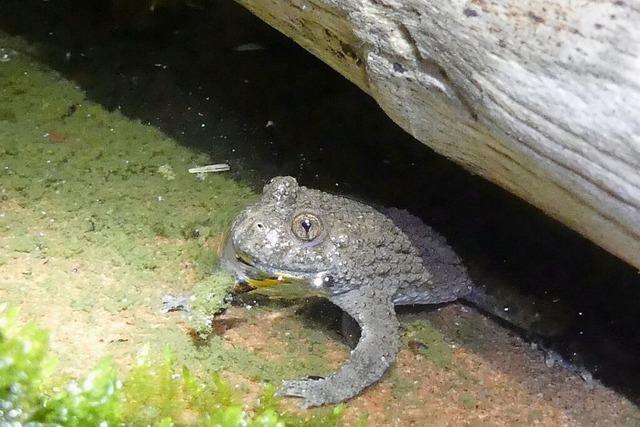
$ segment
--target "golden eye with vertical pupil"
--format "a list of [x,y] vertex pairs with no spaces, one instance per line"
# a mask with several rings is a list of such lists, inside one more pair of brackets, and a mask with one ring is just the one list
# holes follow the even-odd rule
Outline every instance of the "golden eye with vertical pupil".
[[319,218],[319,217],[311,213],[306,212],[296,215],[293,219],[291,229],[294,235],[298,238],[305,241],[311,241],[317,238],[322,232],[322,223]]

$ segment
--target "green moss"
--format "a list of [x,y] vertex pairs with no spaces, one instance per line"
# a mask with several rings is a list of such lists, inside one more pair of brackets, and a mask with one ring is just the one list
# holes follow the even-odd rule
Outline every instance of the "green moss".
[[48,342],[47,335],[41,330],[32,325],[20,328],[16,323],[17,310],[5,311],[5,307],[0,307],[0,409],[0,421],[16,418],[18,421],[24,419],[22,414],[32,414],[40,407],[40,395],[38,390],[42,385],[42,379],[50,362],[45,363],[45,359]]
[[35,238],[30,236],[15,236],[8,240],[6,247],[10,250],[17,252],[29,253],[37,251],[43,248],[42,242]]
[[[445,341],[443,334],[428,321],[424,320],[416,320],[404,326],[405,331],[403,338],[405,345],[409,346],[414,352],[423,356],[437,367],[451,372],[455,374],[451,379],[448,385],[442,389],[444,396],[450,391],[457,389],[480,386],[481,382],[472,372],[467,370],[461,365],[455,363],[453,350],[450,344]],[[407,389],[404,381],[399,380],[400,389],[399,393]]]
[[45,396],[41,405],[33,414],[30,421],[42,423],[46,425],[61,425],[73,427],[79,427],[89,425],[99,425],[103,422],[110,424],[116,424],[121,415],[121,396],[119,392],[121,384],[117,377],[116,371],[110,362],[105,360],[89,373],[80,381],[68,380],[63,387],[49,389],[44,382],[42,391]]
[[408,378],[399,373],[397,369],[392,369],[390,376],[392,387],[392,391],[394,398],[399,400],[401,399],[405,400],[410,401],[418,387],[418,381],[414,378]]
[[233,371],[251,380],[276,384],[285,379],[297,378],[309,375],[325,375],[331,371],[324,358],[324,353],[311,353],[309,347],[303,347],[294,353],[288,353],[285,346],[270,347],[267,355],[251,351],[241,347],[236,347],[226,344],[222,337],[215,335],[209,336],[206,342],[194,343],[189,336],[178,330],[169,329],[164,331],[159,335],[160,339],[156,343],[152,343],[151,350],[155,353],[161,351],[161,347],[166,345],[174,350],[177,358],[189,366],[204,366],[207,370],[218,371]]
[[[187,172],[188,167],[209,162],[207,155],[192,152],[180,146],[156,129],[124,117],[117,111],[109,112],[87,100],[82,92],[68,82],[45,70],[38,69],[20,56],[0,67],[0,97],[12,100],[4,105],[4,116],[15,116],[14,120],[4,121],[0,129],[0,138],[3,142],[0,152],[2,162],[0,190],[6,200],[27,204],[34,212],[41,213],[49,228],[63,233],[77,244],[100,244],[114,249],[115,253],[126,258],[130,265],[144,269],[156,269],[155,251],[144,244],[157,237],[185,240],[183,232],[194,224],[205,225],[209,236],[222,233],[236,213],[254,197],[249,190],[219,175],[200,180]],[[69,255],[67,241],[48,247],[48,255]],[[15,243],[15,250],[30,251],[34,247],[27,240]]]
[[119,380],[117,371],[109,361],[104,361],[80,380],[66,379],[52,376],[52,360],[47,354],[47,333],[33,325],[19,326],[16,317],[17,311],[0,308],[0,423],[40,426],[51,425],[75,426],[94,425],[144,425],[163,426],[186,425],[209,426],[338,426],[345,407],[340,405],[335,408],[316,412],[308,418],[304,418],[283,414],[273,393],[274,387],[266,387],[257,408],[250,410],[238,403],[238,393],[216,373],[212,373],[209,381],[202,381],[185,368],[178,368],[171,353],[165,350],[164,359],[155,364],[147,357],[148,351],[140,355],[137,363],[123,381]]
[[318,323],[302,322],[298,318],[284,317],[270,329],[269,333],[277,342],[282,343],[282,347],[275,349],[272,353],[279,364],[286,368],[283,378],[293,378],[311,375],[324,376],[333,370],[327,362],[327,336]]
[[478,404],[478,399],[473,395],[469,393],[464,393],[460,396],[459,400],[460,404],[467,410],[472,410],[476,408]]
[[529,411],[527,418],[528,423],[533,424],[541,423],[544,419],[544,415],[540,409],[533,409]]
[[404,327],[405,331],[403,338],[406,345],[413,347],[416,352],[422,355],[439,367],[444,368],[448,368],[452,366],[453,354],[451,347],[444,341],[444,336],[427,321],[420,320],[409,324]]
[[[20,51],[18,56],[0,67],[0,141],[0,260],[12,266],[9,273],[0,278],[0,298],[20,306],[25,317],[46,318],[53,309],[61,319],[72,319],[98,331],[101,323],[122,316],[130,327],[113,343],[105,342],[106,351],[117,355],[119,350],[133,352],[148,342],[151,354],[161,354],[168,345],[176,357],[153,366],[152,360],[134,368],[121,386],[111,364],[104,362],[88,375],[96,386],[83,390],[84,378],[68,389],[69,379],[49,378],[41,371],[25,374],[27,395],[19,397],[25,420],[88,424],[101,417],[123,420],[134,412],[154,425],[188,424],[211,425],[223,419],[228,426],[241,417],[254,423],[262,417],[269,426],[284,418],[271,406],[249,414],[242,405],[221,403],[216,411],[201,412],[203,402],[224,401],[215,372],[230,370],[257,381],[273,382],[307,375],[328,373],[321,336],[300,328],[293,334],[308,344],[300,348],[291,341],[261,354],[228,345],[221,337],[211,336],[206,342],[194,342],[174,320],[159,311],[164,294],[194,293],[194,306],[202,315],[202,328],[225,305],[224,294],[230,283],[228,275],[211,275],[225,231],[239,210],[257,197],[249,188],[218,173],[201,179],[188,173],[187,168],[214,162],[205,155],[181,146],[162,132],[91,102],[76,85],[33,61],[34,47],[0,33],[0,45]],[[62,352],[58,355],[64,367],[81,368],[84,359]],[[199,375],[214,374],[201,381],[180,368],[184,364]],[[97,396],[104,398],[107,390],[113,391],[107,403],[94,408]],[[34,370],[46,365],[45,361],[33,360]],[[142,406],[141,395],[153,396]],[[164,391],[158,396],[153,395],[154,386]],[[170,371],[173,383],[167,380]]]
[[118,416],[119,411],[118,392],[119,384],[113,367],[107,362],[102,363],[81,381],[67,381],[62,387],[53,387],[57,383],[63,383],[62,379],[54,379],[50,377],[55,361],[47,355],[48,338],[46,333],[32,324],[20,327],[16,319],[17,311],[0,308],[0,424],[27,423],[31,425],[59,425],[72,426],[97,425],[104,420],[110,420]]
[[202,340],[207,340],[213,331],[212,321],[214,316],[227,308],[229,304],[226,297],[230,289],[234,283],[234,278],[230,274],[218,271],[206,277],[195,285],[192,291],[192,301],[191,310],[189,314],[189,321],[195,332]]

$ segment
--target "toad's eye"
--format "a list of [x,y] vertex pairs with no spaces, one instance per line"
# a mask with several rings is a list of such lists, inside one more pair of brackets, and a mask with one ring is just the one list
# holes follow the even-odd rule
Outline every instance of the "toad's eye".
[[317,238],[322,232],[322,224],[320,220],[316,215],[309,213],[300,213],[293,218],[292,225],[292,231],[297,238],[306,241],[311,241]]

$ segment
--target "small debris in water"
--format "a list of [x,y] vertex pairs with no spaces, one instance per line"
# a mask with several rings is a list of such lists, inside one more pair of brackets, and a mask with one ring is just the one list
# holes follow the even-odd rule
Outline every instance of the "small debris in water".
[[265,128],[270,128],[275,127],[275,122],[271,120],[268,120],[266,124],[265,123]]
[[245,52],[263,50],[266,48],[264,46],[258,43],[244,43],[246,44],[241,44],[235,47],[234,50],[240,52]]
[[14,59],[18,56],[18,52],[12,49],[8,48],[0,48],[0,62],[8,62]]
[[215,164],[192,168],[188,169],[188,172],[193,174],[208,173],[220,172],[229,171],[231,167],[227,164],[223,163],[221,164]]

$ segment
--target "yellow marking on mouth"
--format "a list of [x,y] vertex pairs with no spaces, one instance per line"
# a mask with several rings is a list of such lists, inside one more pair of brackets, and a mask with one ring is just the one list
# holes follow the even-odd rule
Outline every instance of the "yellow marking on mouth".
[[249,278],[245,280],[251,285],[258,288],[272,287],[280,284],[287,283],[285,279],[281,277],[277,278],[255,279]]
[[266,296],[287,299],[298,299],[313,296],[323,296],[317,290],[310,288],[300,281],[296,282],[285,280],[279,281],[275,279],[265,281],[269,284],[261,286],[256,286],[254,292]]

